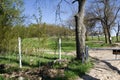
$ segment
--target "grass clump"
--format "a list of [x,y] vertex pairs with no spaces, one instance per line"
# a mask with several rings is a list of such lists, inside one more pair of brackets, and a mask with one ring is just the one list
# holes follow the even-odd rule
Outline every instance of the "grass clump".
[[65,71],[65,77],[69,79],[67,80],[71,79],[70,80],[76,79],[75,78],[83,76],[84,74],[90,70],[91,67],[92,69],[92,63],[91,62],[87,62],[83,64],[80,60],[75,60],[71,62],[68,64],[68,67]]
[[4,79],[0,74],[0,80],[4,80]]
[[81,76],[85,75],[85,73],[89,71],[92,67],[93,66],[92,62],[88,61],[90,62],[83,63],[79,60],[74,60],[72,61],[66,64],[68,65],[66,67],[62,66],[65,65],[63,63],[59,64],[54,64],[54,67],[52,68],[59,69],[61,68],[64,69],[64,77],[59,77],[57,78],[56,76],[56,79],[53,79],[56,80],[57,79],[58,80],[74,80],[79,77],[83,77]]

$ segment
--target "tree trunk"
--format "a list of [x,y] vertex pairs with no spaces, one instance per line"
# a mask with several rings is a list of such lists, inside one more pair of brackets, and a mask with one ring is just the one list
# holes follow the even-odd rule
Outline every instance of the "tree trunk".
[[110,28],[107,28],[109,27],[105,25],[104,28],[105,41],[105,43],[110,44],[112,44],[111,40],[110,37],[111,39]]
[[107,36],[108,44],[112,44],[112,40],[110,32],[110,26],[107,25],[106,29],[107,31]]
[[105,43],[106,43],[110,42],[108,40],[108,32],[106,27],[105,30]]
[[85,41],[88,41],[88,31],[86,31],[85,36]]
[[118,42],[119,41],[118,36],[118,31],[116,34],[116,42]]
[[83,56],[85,52],[85,37],[86,27],[85,27],[83,22],[84,18],[84,9],[86,0],[78,0],[78,12],[75,16],[75,20],[76,26],[75,24],[76,28],[75,30],[76,32],[76,51],[77,57],[76,55],[77,59],[82,60],[83,60],[83,59],[82,55]]
[[118,35],[119,37],[120,25],[118,21],[118,29],[116,35],[116,40],[118,43],[119,39]]
[[98,34],[98,41],[100,41],[100,36]]
[[102,20],[101,23],[103,27],[104,34],[105,38],[105,43],[108,43],[107,31],[105,24],[102,23]]

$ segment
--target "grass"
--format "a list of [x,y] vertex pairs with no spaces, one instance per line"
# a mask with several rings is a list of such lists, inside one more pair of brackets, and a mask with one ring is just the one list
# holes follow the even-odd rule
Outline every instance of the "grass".
[[[65,67],[64,71],[64,75],[66,76],[62,77],[58,77],[60,76],[53,78],[47,78],[44,80],[74,80],[79,77],[83,77],[81,76],[85,75],[85,73],[89,71],[93,66],[94,65],[90,62],[87,62],[83,64],[83,62],[82,64],[80,60],[74,60],[67,64],[69,66]],[[54,68],[57,69],[55,68],[59,69],[64,67],[62,66],[65,64],[54,64]]]
[[4,80],[5,79],[1,76],[0,75],[0,80]]
[[86,44],[88,47],[93,48],[98,48],[110,46],[112,45],[106,44],[104,42],[94,41],[87,41]]
[[76,60],[78,61],[75,60],[73,61],[69,64],[68,65],[68,70],[66,70],[66,74],[68,77],[72,76],[72,78],[79,76],[80,77],[90,70],[91,66],[92,68],[92,63],[90,62],[84,63],[84,64],[80,62],[82,61]]
[[[39,40],[38,38],[27,38],[22,40],[22,48],[24,52],[26,52],[26,48],[28,53],[34,52],[32,51],[35,49],[43,49],[52,50],[54,52],[58,51],[58,38],[56,37],[51,37],[53,38],[48,38],[44,41],[40,41],[43,39]],[[70,38],[64,38],[63,36],[61,45],[62,49],[62,52],[69,52],[77,50],[76,49],[76,45],[75,38],[74,37]],[[86,45],[91,48],[96,48],[97,46],[97,48],[110,46],[112,45],[106,44],[104,42],[104,37],[102,36],[100,36],[100,41],[99,41],[97,36],[95,36],[92,38],[93,37],[88,37],[88,41],[86,41]],[[112,37],[112,39],[113,45],[116,41],[115,37]]]
[[[44,55],[39,54],[41,53],[31,54],[22,54],[22,62],[23,68],[21,69],[20,70],[19,65],[18,54],[14,53],[10,53],[8,54],[0,55],[0,64],[6,64],[8,67],[2,72],[0,72],[0,74],[5,74],[3,73],[11,74],[12,72],[16,72],[23,71],[27,69],[32,69],[44,66],[50,62],[51,62],[59,57],[57,56],[59,55],[54,54],[50,54],[44,53]],[[88,70],[91,66],[91,65],[87,63],[83,64],[79,61],[72,61],[71,60],[73,60],[74,57],[72,56],[62,55],[62,59],[67,59],[71,61],[69,62],[71,63],[67,63],[68,66],[65,68],[63,69],[65,69],[64,72],[65,76],[63,77],[55,77],[50,80],[68,80],[71,79],[69,78],[73,79],[84,74],[85,74],[86,70],[87,72]],[[55,69],[53,68],[58,69],[63,68],[63,64],[53,64],[53,67],[51,68]],[[3,77],[0,77],[1,80],[4,80]],[[30,64],[30,59],[32,59],[32,61]],[[49,78],[48,80],[49,80],[51,79]],[[47,80],[46,78],[45,80]]]
[[[50,38],[46,39],[44,43],[46,44],[37,44],[40,43],[38,39],[36,38],[27,38],[22,40],[22,48],[23,52],[22,57],[22,63],[23,67],[22,70],[38,68],[39,67],[41,67],[58,58],[58,54],[49,54],[49,52],[47,52],[47,53],[43,51],[44,52],[39,51],[37,52],[33,52],[34,47],[35,48],[38,49],[45,48],[45,50],[52,50],[52,53],[57,52],[58,48],[57,45],[58,47],[58,38]],[[72,80],[76,78],[76,77],[80,77],[86,73],[92,66],[92,63],[90,62],[88,62],[84,64],[81,63],[81,61],[71,61],[74,57],[72,56],[62,55],[62,59],[66,59],[70,60],[70,63],[67,63],[68,66],[64,68],[64,72],[65,76],[63,77],[56,77],[51,79],[51,80],[70,80],[68,79]],[[19,60],[18,53],[15,53],[11,52],[13,53],[9,53],[2,55],[4,54],[0,54],[0,64],[6,64],[8,67],[4,70],[0,71],[0,74],[5,73],[11,73],[15,71],[20,71],[21,69],[19,67]],[[66,53],[68,52],[75,51],[75,39],[73,38],[62,38],[62,52],[66,52]],[[111,46],[112,45],[105,44],[104,41],[104,37],[101,37],[100,40],[102,41],[98,41],[97,37],[94,37],[93,40],[90,36],[89,39],[89,41],[86,41],[86,45],[91,48],[98,47],[98,48],[101,47]],[[54,68],[58,69],[63,67],[63,64],[59,65],[61,64],[54,64],[52,68]],[[3,80],[3,77],[0,76],[0,80]],[[115,42],[115,37],[113,37],[113,42]],[[27,48],[27,54],[25,51]],[[49,77],[48,80],[50,80],[50,79]]]

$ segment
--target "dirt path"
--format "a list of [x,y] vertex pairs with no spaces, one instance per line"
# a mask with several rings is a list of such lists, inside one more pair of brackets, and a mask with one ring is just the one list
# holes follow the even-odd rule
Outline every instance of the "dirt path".
[[[77,79],[80,80],[120,80],[120,60],[115,60],[115,55],[113,55],[111,50],[90,50],[89,53],[92,58],[94,62],[94,68],[91,69],[89,73],[87,73],[84,77],[83,75],[83,79]],[[120,59],[120,55],[119,55],[116,57]]]

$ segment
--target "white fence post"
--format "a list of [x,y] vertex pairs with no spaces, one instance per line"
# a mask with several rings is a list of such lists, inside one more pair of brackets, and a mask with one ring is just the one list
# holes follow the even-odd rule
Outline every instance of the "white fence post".
[[22,61],[21,52],[21,39],[22,38],[18,37],[18,42],[19,54],[19,67],[22,68],[22,62],[21,59]]
[[58,50],[59,54],[59,60],[61,60],[61,38],[59,38]]

